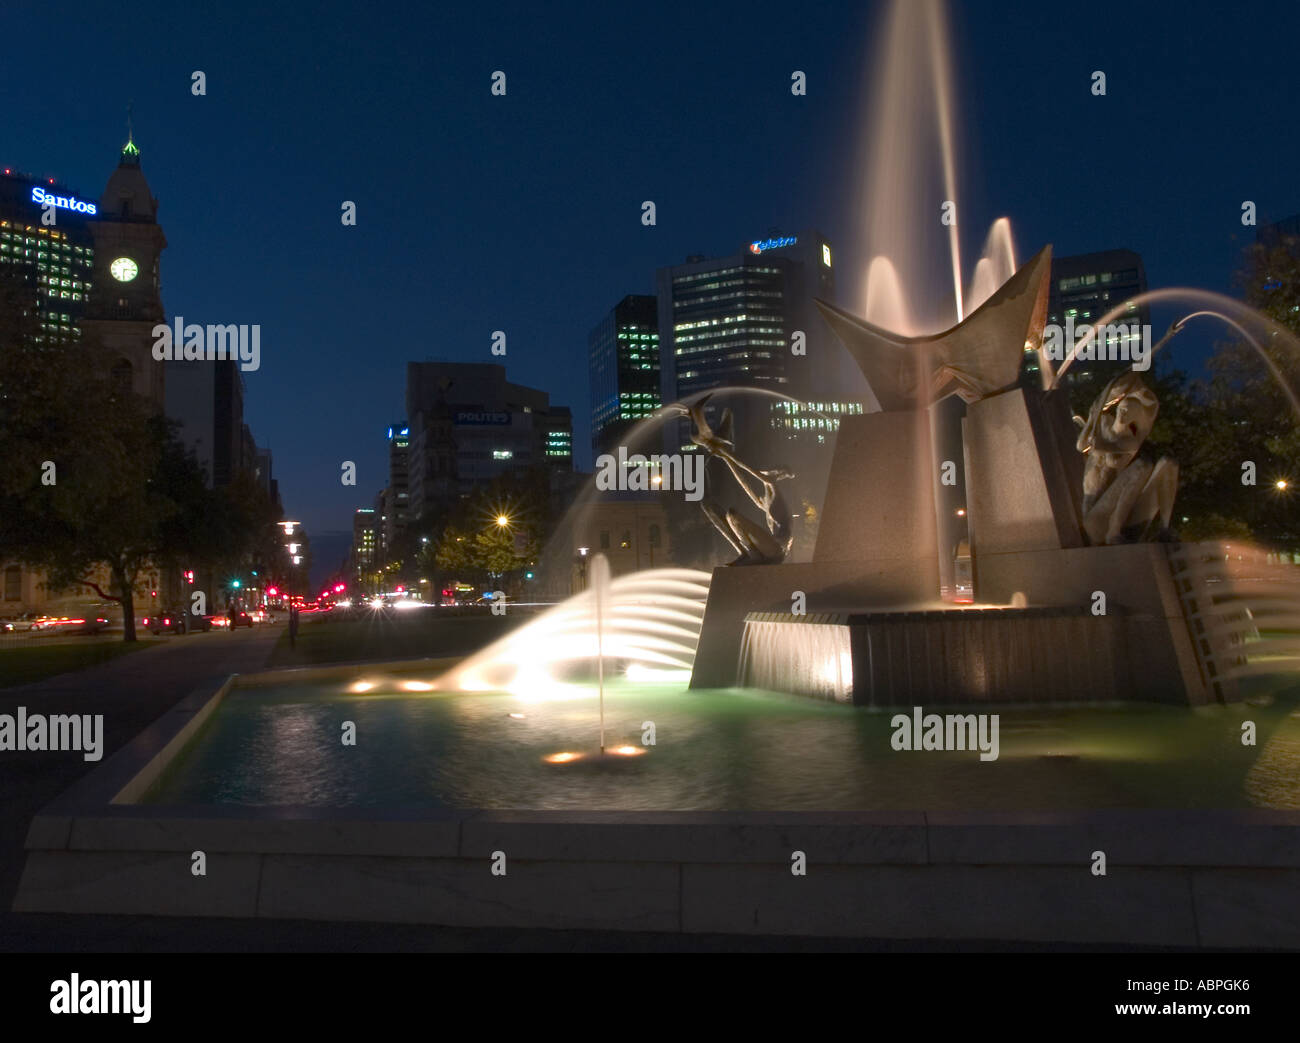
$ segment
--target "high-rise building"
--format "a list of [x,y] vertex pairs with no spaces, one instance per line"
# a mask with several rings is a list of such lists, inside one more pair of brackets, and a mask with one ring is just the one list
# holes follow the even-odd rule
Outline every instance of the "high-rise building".
[[[38,338],[66,342],[80,337],[80,322],[92,290],[95,249],[90,225],[98,211],[98,201],[86,199],[55,180],[22,174],[12,168],[4,168],[0,180],[0,264],[11,272],[17,272],[29,288],[40,323]],[[55,223],[48,225],[42,217],[48,212]],[[47,212],[46,199],[52,202]]]
[[414,521],[434,515],[470,493],[474,487],[511,472],[520,473],[541,465],[555,471],[572,471],[572,422],[569,407],[551,406],[548,393],[506,381],[504,366],[493,364],[428,362],[408,363],[406,401],[410,439],[407,463],[410,519]]
[[562,472],[571,471],[573,466],[573,449],[572,412],[570,407],[552,405],[538,422],[542,430],[543,442],[543,454],[547,465]]
[[388,428],[387,436],[389,445],[389,481],[384,493],[384,525],[383,542],[387,553],[391,554],[402,545],[409,527],[409,492],[408,469],[410,430],[408,425],[400,422]]
[[193,360],[175,359],[163,364],[168,370],[166,385],[166,414],[180,423],[179,438],[193,451],[211,486],[218,487],[230,484],[240,469],[251,469],[253,464],[246,445],[244,415],[244,381],[237,362],[229,360]]
[[[707,391],[736,386],[774,392],[785,401],[753,396],[731,403],[739,436],[748,440],[768,432],[779,442],[818,446],[837,430],[840,415],[863,412],[869,394],[859,369],[816,310],[815,299],[835,300],[832,247],[821,233],[811,231],[788,237],[777,232],[746,244],[738,253],[719,258],[690,257],[684,264],[662,268],[657,273],[662,402],[673,402]],[[690,452],[685,420],[676,425],[676,447]]]
[[376,523],[376,512],[371,508],[358,508],[354,514],[352,547],[350,557],[350,567],[353,579],[358,589],[370,592],[373,588],[373,575],[378,571],[378,561],[377,554],[379,538]]
[[[1119,304],[1147,290],[1146,276],[1141,256],[1129,249],[1113,249],[1086,254],[1057,257],[1052,259],[1047,322],[1063,330],[1094,325]],[[1062,381],[1083,396],[1099,392],[1106,381],[1129,362],[1118,360],[1073,363]],[[1112,323],[1136,328],[1150,336],[1150,312],[1147,304],[1129,305]],[[1036,385],[1041,382],[1037,352],[1026,352],[1021,380]],[[1106,349],[1131,357],[1132,339],[1121,337]],[[1074,345],[1065,344],[1067,351]]]
[[652,295],[630,295],[625,297],[591,330],[588,340],[592,409],[592,446],[595,455],[607,452],[632,425],[653,413],[661,404],[658,299]]

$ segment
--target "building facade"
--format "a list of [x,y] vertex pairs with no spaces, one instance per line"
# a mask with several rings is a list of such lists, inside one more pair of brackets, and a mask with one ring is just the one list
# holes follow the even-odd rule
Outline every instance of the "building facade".
[[[660,385],[662,402],[680,401],[707,391],[736,387],[771,392],[770,396],[743,396],[727,402],[735,417],[738,437],[791,447],[824,445],[837,430],[840,415],[862,413],[870,396],[860,371],[815,308],[815,299],[835,301],[833,257],[830,241],[814,230],[787,237],[775,231],[728,256],[710,259],[695,255],[682,264],[657,271],[657,303],[660,344]],[[687,422],[681,421],[665,449],[690,451]]]
[[[0,263],[17,272],[30,291],[39,323],[36,342],[62,343],[81,342],[105,353],[109,376],[119,388],[132,390],[159,412],[165,405],[165,369],[152,355],[154,325],[164,320],[160,288],[160,256],[167,243],[157,219],[158,205],[141,170],[139,148],[129,139],[100,199],[86,198],[52,178],[36,178],[9,167],[0,176]],[[0,616],[51,609],[94,600],[87,587],[57,592],[46,588],[44,574],[15,562],[2,562],[4,580],[0,595]],[[175,585],[176,577],[161,577],[157,569],[147,569],[136,585],[136,604],[146,606],[160,583]],[[106,569],[96,579],[107,588]]]
[[383,515],[384,520],[383,543],[386,556],[400,551],[404,544],[409,528],[410,514],[409,491],[409,466],[410,428],[404,422],[389,427],[387,434],[389,449],[389,482],[383,494],[384,498]]
[[89,226],[95,245],[92,279],[93,289],[82,324],[84,336],[98,343],[113,357],[112,370],[115,379],[129,386],[161,412],[165,409],[165,364],[153,359],[154,326],[166,321],[161,296],[161,253],[168,243],[157,218],[159,208],[141,168],[139,148],[129,139],[99,202],[98,213]]
[[375,574],[378,568],[377,558],[379,537],[376,511],[372,508],[359,508],[354,512],[352,547],[349,564],[352,579],[358,590],[369,593],[374,591]]
[[[1147,292],[1147,282],[1142,258],[1134,251],[1121,248],[1085,254],[1052,258],[1047,323],[1064,330],[1095,324],[1113,309],[1133,296]],[[1075,362],[1061,380],[1079,398],[1100,393],[1105,383],[1128,363],[1120,361]],[[1148,304],[1130,305],[1113,322],[1150,332],[1150,312]],[[1027,351],[1022,369],[1022,381],[1035,386],[1042,386],[1037,353]],[[1132,337],[1121,337],[1111,347],[1132,354]]]
[[406,398],[409,432],[407,471],[410,521],[433,517],[479,486],[507,473],[521,473],[540,465],[555,471],[572,471],[572,419],[569,407],[553,406],[546,392],[507,382],[503,365],[494,364],[430,362],[408,363]]
[[[228,484],[241,469],[249,472],[278,506],[278,487],[271,474],[271,454],[257,447],[243,418],[243,380],[235,362],[159,361],[154,358],[154,327],[167,321],[161,295],[161,255],[168,242],[158,219],[159,205],[142,170],[140,148],[129,138],[99,199],[88,198],[52,178],[36,178],[6,167],[0,175],[0,264],[19,272],[30,288],[40,323],[39,340],[83,343],[104,354],[108,373],[120,389],[133,391],[155,410],[181,422],[180,439],[194,451],[210,486]],[[13,563],[2,563],[5,579],[0,615],[39,610],[53,601],[84,595],[85,591],[45,591],[43,576]],[[150,569],[137,590],[137,606],[150,606],[160,585],[172,597],[179,588],[177,577]]]
[[[84,198],[51,178],[42,179],[5,167],[0,178],[0,265],[17,274],[27,286],[40,321],[39,338],[61,343],[81,338],[80,324],[92,291],[95,265],[95,241],[89,226],[98,212],[99,201]],[[54,224],[46,224],[46,198],[55,200],[49,210]]]
[[610,451],[629,428],[657,410],[661,404],[658,299],[652,295],[627,295],[590,332],[588,340],[589,367],[592,402],[592,443],[594,456]]

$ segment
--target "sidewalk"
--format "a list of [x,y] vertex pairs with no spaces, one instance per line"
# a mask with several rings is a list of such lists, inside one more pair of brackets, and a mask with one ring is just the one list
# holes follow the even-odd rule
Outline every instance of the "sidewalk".
[[[284,627],[261,627],[234,633],[197,634],[169,639],[158,647],[27,685],[0,690],[0,713],[13,715],[19,705],[35,713],[104,714],[104,760],[208,678],[263,669]],[[86,762],[80,752],[28,752],[0,751],[0,905],[0,936],[4,936],[24,858],[23,846],[30,821],[43,806],[101,762]]]

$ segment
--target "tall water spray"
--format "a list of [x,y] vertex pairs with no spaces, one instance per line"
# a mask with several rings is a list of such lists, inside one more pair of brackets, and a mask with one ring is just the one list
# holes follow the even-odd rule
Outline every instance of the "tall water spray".
[[600,749],[603,754],[605,747],[604,706],[604,614],[610,599],[611,581],[610,567],[606,555],[598,553],[593,559],[590,570],[593,595],[594,619],[597,646],[596,651],[597,673],[599,697],[600,736]]
[[[952,68],[946,14],[941,0],[895,0],[885,17],[879,45],[871,66],[870,107],[861,168],[864,179],[860,210],[869,258],[886,257],[892,265],[891,281],[907,289],[910,299],[883,306],[922,326],[896,330],[909,335],[959,322],[964,313],[957,212],[945,204],[957,204],[955,141],[952,93]],[[951,272],[951,295],[920,296],[939,283],[941,244],[934,232],[947,236],[947,264]],[[874,267],[867,279],[885,277],[886,271]],[[884,304],[876,292],[876,308]]]

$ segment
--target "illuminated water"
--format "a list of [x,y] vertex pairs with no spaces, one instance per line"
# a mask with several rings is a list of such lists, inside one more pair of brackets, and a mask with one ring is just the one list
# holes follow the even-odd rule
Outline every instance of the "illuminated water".
[[[982,763],[974,752],[897,752],[890,747],[890,715],[753,690],[698,691],[621,681],[606,689],[607,744],[641,747],[644,722],[654,721],[656,744],[639,756],[597,756],[597,701],[593,689],[535,699],[507,693],[399,692],[391,681],[359,696],[338,683],[234,690],[146,800],[150,803],[337,807],[682,810],[998,810],[1124,807],[1300,807],[1300,687],[1292,686],[1265,706],[1239,705],[1194,711],[1153,705],[1000,710],[1000,759]],[[1259,746],[1242,747],[1240,724],[1247,717],[1259,725]],[[356,722],[357,745],[344,747],[340,740],[344,721]],[[548,763],[542,758],[558,753],[582,754],[570,763]]]

